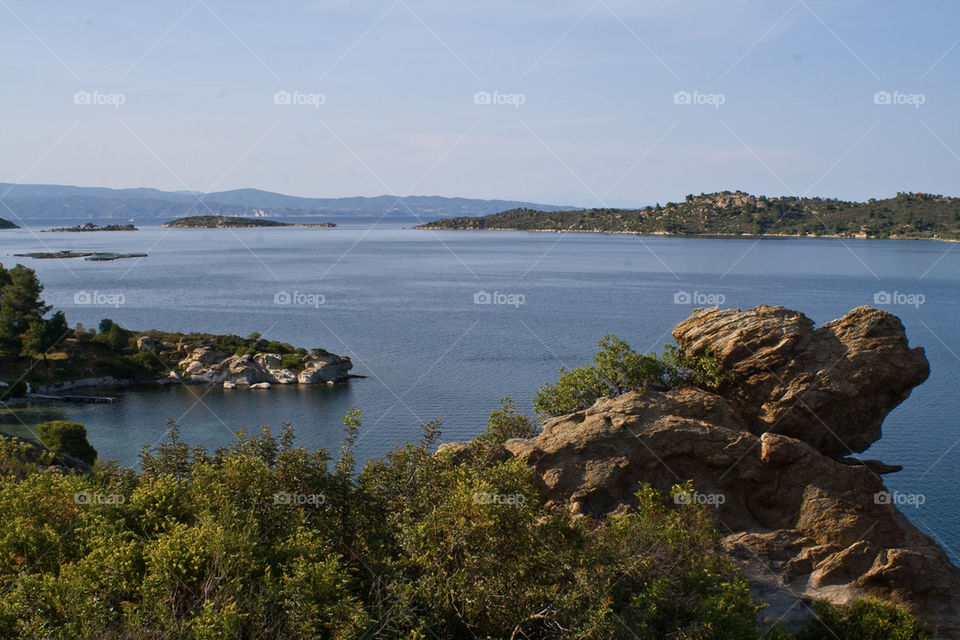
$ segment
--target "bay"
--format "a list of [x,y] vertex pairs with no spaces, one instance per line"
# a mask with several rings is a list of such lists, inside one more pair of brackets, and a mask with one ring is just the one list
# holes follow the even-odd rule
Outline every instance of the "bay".
[[[138,232],[40,233],[30,229],[0,231],[0,260],[6,266],[22,263],[36,269],[46,288],[44,298],[75,322],[94,327],[105,316],[129,328],[262,335],[308,348],[321,347],[353,358],[355,373],[367,377],[334,387],[278,388],[260,392],[209,387],[165,387],[122,391],[117,405],[45,406],[5,413],[0,421],[15,430],[55,416],[82,421],[101,457],[136,466],[139,448],[163,437],[168,419],[177,420],[187,441],[213,448],[229,443],[235,430],[292,422],[301,445],[337,451],[342,437],[342,416],[354,405],[365,412],[357,456],[369,459],[418,436],[421,422],[442,417],[445,441],[467,439],[481,431],[500,397],[510,395],[528,412],[537,387],[556,380],[558,369],[587,363],[603,334],[615,333],[640,351],[658,350],[671,341],[670,329],[696,306],[748,307],[775,303],[804,312],[819,324],[840,316],[886,291],[895,301],[882,307],[901,317],[912,346],[924,346],[932,368],[931,377],[885,420],[884,437],[862,456],[904,465],[904,471],[884,477],[890,490],[925,496],[923,506],[902,508],[907,516],[944,546],[954,559],[960,558],[960,513],[954,493],[960,469],[960,338],[960,254],[955,244],[926,241],[806,239],[711,239],[567,233],[421,231],[408,228],[418,221],[392,217],[339,219],[336,229],[297,228],[190,230],[143,226]],[[149,253],[147,258],[100,262],[15,258],[14,253],[63,250]]]

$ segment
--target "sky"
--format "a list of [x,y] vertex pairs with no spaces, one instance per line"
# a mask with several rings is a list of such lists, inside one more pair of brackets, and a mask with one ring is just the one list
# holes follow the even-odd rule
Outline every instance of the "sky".
[[192,0],[133,2],[0,0],[0,181],[210,191],[250,187],[302,196],[433,195],[512,199],[581,206],[634,206],[680,200],[689,193],[739,189],[757,194],[822,196],[861,200],[912,191],[960,195],[960,120],[956,116],[960,93],[960,4],[954,0],[911,3],[879,1],[750,0],[659,2],[584,0],[451,2],[406,0],[309,2]]

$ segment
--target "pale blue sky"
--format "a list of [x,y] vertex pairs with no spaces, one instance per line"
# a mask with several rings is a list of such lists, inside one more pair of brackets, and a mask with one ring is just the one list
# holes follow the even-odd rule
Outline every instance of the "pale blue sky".
[[[905,2],[726,1],[621,2],[617,0],[440,2],[436,1],[264,2],[205,0],[149,3],[0,0],[0,141],[0,181],[207,190],[253,187],[305,196],[417,194],[520,199],[564,204],[625,206],[680,199],[687,193],[738,188],[756,193],[821,195],[860,199],[908,190],[960,195],[960,129],[957,124],[960,5],[954,1]],[[322,106],[274,104],[276,91],[323,95]],[[474,104],[477,91],[516,95],[523,104]],[[74,103],[78,90],[109,103],[122,95],[123,105]],[[922,104],[875,104],[877,91]],[[721,104],[675,104],[678,91]]]

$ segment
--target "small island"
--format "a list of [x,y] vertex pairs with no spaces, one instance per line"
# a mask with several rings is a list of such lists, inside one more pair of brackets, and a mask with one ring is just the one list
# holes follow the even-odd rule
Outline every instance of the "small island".
[[0,218],[0,229],[18,229],[19,226],[12,222],[6,219]]
[[26,257],[36,259],[62,259],[83,258],[87,261],[112,261],[120,259],[148,257],[147,253],[127,253],[105,252],[77,252],[70,250],[62,250],[64,251],[46,252],[38,252],[14,254],[15,257]]
[[623,233],[715,237],[819,237],[960,240],[960,198],[921,193],[899,193],[893,198],[857,202],[821,198],[756,196],[739,191],[685,196],[684,202],[660,204],[639,209],[602,208],[564,211],[543,211],[528,209],[514,209],[481,217],[458,217],[438,220],[414,227],[416,229],[499,230]]
[[42,232],[86,232],[109,231],[138,231],[137,227],[132,224],[113,224],[102,226],[92,223],[86,223],[72,227],[48,229],[42,230]]
[[250,228],[273,227],[298,227],[329,228],[337,226],[329,222],[307,224],[287,223],[261,218],[207,215],[208,216],[192,216],[180,218],[164,223],[163,227],[172,228]]

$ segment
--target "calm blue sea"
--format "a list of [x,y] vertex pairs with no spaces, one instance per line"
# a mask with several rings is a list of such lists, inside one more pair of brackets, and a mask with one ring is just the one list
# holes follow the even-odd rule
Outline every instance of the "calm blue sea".
[[[560,366],[575,367],[590,359],[601,336],[613,332],[641,351],[656,350],[671,340],[669,330],[699,301],[744,309],[764,302],[799,309],[821,324],[887,291],[913,345],[925,347],[933,375],[885,421],[884,437],[865,454],[906,468],[885,478],[891,490],[924,495],[924,505],[904,508],[906,515],[960,559],[960,511],[955,494],[960,468],[960,324],[960,250],[953,244],[928,241],[691,239],[590,234],[413,231],[414,220],[345,219],[336,229],[178,230],[144,226],[137,232],[38,234],[28,230],[0,231],[0,259],[6,267],[21,262],[37,270],[46,287],[45,299],[77,322],[93,327],[105,316],[131,328],[262,335],[306,347],[321,347],[351,357],[363,379],[332,388],[277,388],[263,392],[194,388],[166,388],[123,393],[119,404],[47,407],[2,418],[9,423],[38,421],[57,415],[86,423],[92,443],[102,456],[133,466],[141,447],[162,437],[168,419],[177,419],[187,440],[213,448],[230,442],[233,430],[292,422],[302,445],[338,449],[342,434],[341,416],[352,406],[360,406],[366,418],[359,443],[360,457],[374,457],[418,435],[421,422],[442,417],[445,440],[467,439],[480,431],[501,396],[510,395],[527,411],[537,387],[554,380]],[[101,262],[16,259],[13,253],[59,249],[146,252],[149,258]]]

